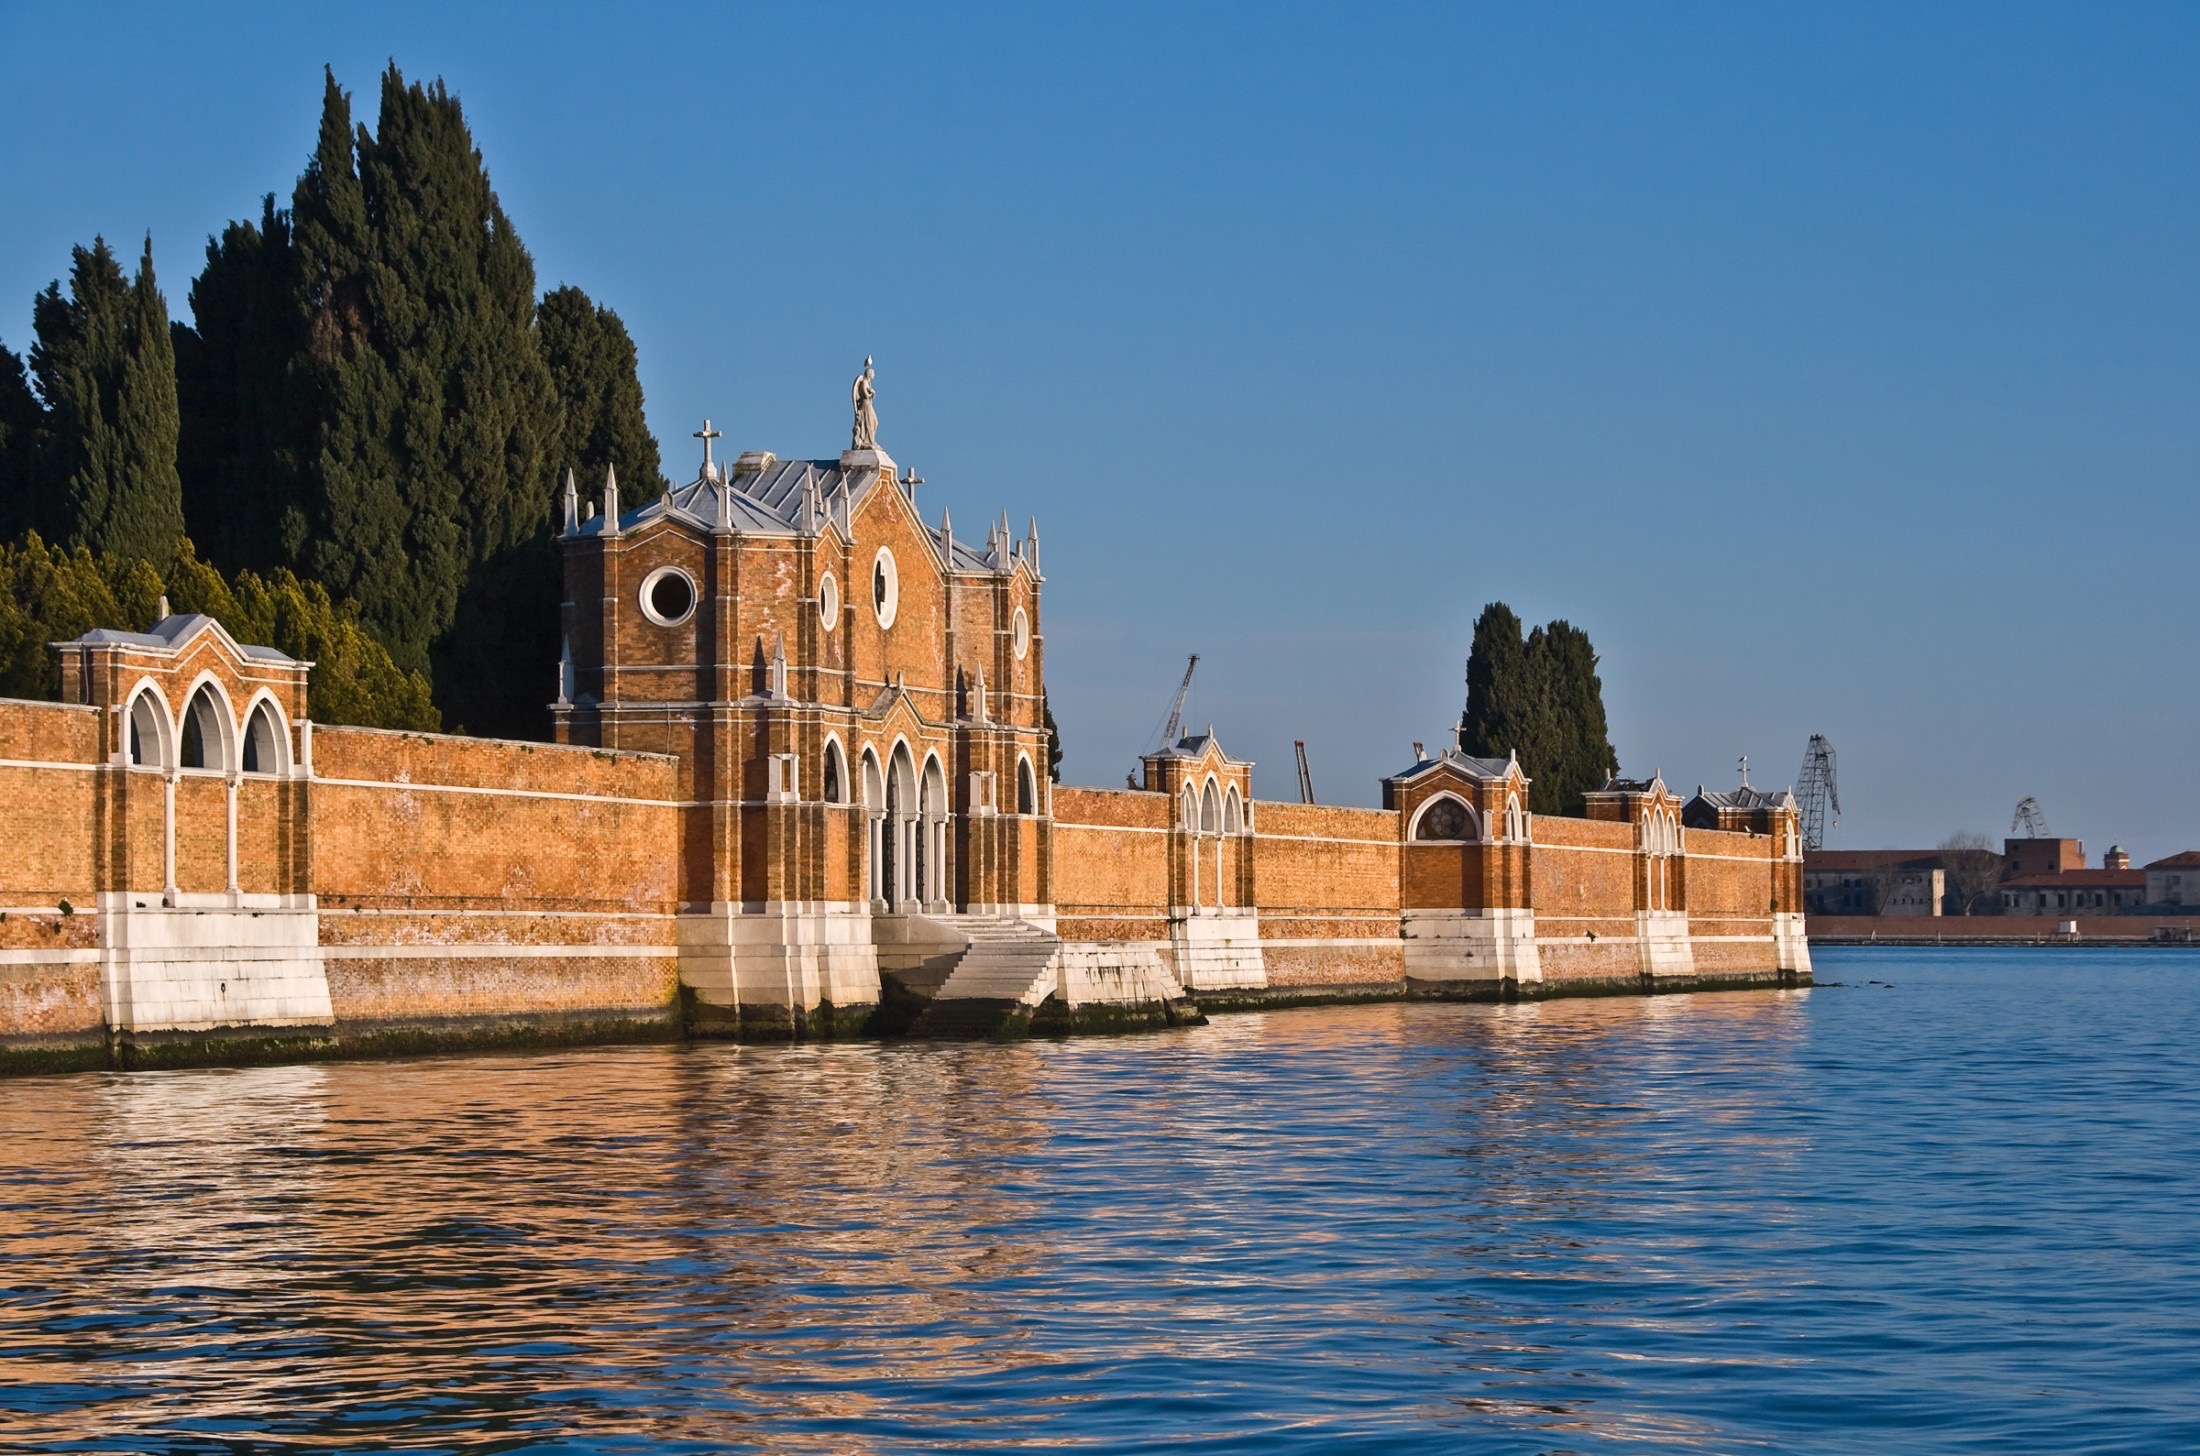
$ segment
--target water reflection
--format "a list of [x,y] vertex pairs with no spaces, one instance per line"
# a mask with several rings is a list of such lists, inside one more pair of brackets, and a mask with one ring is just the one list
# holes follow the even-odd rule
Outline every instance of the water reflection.
[[1785,1441],[1837,1449],[1823,1403],[1890,1385],[1847,1322],[1870,1271],[1828,1261],[1822,1221],[1857,1209],[1854,1166],[1878,1155],[1826,1095],[1828,1067],[1857,1067],[1890,1032],[1876,1004],[1821,992],[1626,998],[1499,1007],[1370,1006],[1234,1017],[1172,1035],[1013,1046],[692,1047],[20,1081],[0,1101],[0,1447],[144,1451],[263,1449],[268,1443],[441,1449],[900,1451],[1064,1443],[1132,1450],[1193,1434],[1261,1446],[1455,1449],[1470,1436],[1519,1450],[1728,1449]]

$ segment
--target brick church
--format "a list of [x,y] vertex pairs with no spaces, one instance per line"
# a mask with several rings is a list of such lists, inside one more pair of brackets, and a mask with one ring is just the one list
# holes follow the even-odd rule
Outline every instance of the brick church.
[[1250,767],[1211,729],[1151,752],[1128,788],[1074,788],[1049,781],[1038,528],[991,518],[965,539],[880,446],[870,363],[851,387],[852,438],[832,459],[724,451],[706,422],[694,479],[653,499],[625,503],[610,476],[592,501],[567,477],[560,530],[565,586],[550,745],[316,725],[306,716],[312,667],[187,615],[103,628],[63,644],[64,703],[0,702],[0,927],[0,1062],[24,1048],[158,1047],[227,1036],[315,1046],[533,1035],[935,1033],[1169,1023],[1223,1008],[1342,996],[1505,996],[1806,982],[1798,819],[1792,795],[1745,789],[1680,796],[1659,780],[1612,780],[1576,819],[1533,815],[1517,761],[1422,753],[1382,782],[1379,809],[1255,800]]

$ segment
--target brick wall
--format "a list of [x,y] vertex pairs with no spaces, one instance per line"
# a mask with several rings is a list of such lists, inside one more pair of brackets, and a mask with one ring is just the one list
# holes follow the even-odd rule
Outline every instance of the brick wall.
[[97,1040],[103,1033],[95,915],[88,913],[94,903],[96,846],[99,842],[99,776],[91,770],[101,755],[101,712],[90,707],[0,700],[0,1046]]
[[318,729],[310,833],[329,990],[340,1026],[392,1026],[522,1018],[531,1021],[669,1016],[677,998],[674,915],[680,825],[674,760],[658,756],[359,729]]

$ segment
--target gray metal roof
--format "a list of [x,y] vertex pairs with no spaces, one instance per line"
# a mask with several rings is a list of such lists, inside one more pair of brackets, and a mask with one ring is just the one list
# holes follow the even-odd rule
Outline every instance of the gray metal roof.
[[1785,789],[1778,791],[1765,791],[1749,786],[1723,791],[1707,791],[1700,786],[1690,803],[1701,802],[1715,808],[1750,810],[1762,808],[1794,808],[1796,802],[1792,793]]
[[[846,510],[850,515],[880,483],[877,467],[845,468],[839,460],[782,460],[757,452],[742,457],[731,467],[710,466],[705,474],[665,495],[619,510],[619,529],[623,532],[670,515],[698,530],[715,530],[722,509],[732,530],[745,534],[796,536],[820,531],[825,521],[841,517],[840,494],[846,491]],[[958,535],[948,552],[945,528],[927,525],[925,529],[953,572],[987,573],[1013,571],[1016,558],[1004,552],[999,562]],[[578,525],[576,536],[603,535],[607,518],[599,515]]]
[[1436,757],[1418,761],[1396,774],[1390,776],[1392,780],[1402,781],[1447,765],[1472,777],[1486,779],[1503,779],[1515,767],[1512,758],[1492,758],[1467,755],[1454,748],[1445,750]]
[[[83,645],[121,645],[151,650],[172,651],[201,631],[210,628],[229,636],[216,619],[203,613],[173,614],[156,623],[150,632],[131,632],[96,627],[71,642],[52,644],[56,646]],[[287,663],[296,660],[272,647],[235,643],[240,655],[263,661]]]

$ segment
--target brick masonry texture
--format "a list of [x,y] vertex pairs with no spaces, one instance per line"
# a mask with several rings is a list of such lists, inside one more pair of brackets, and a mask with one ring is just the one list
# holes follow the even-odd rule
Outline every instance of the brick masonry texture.
[[[774,976],[777,926],[832,931],[841,992],[859,991],[883,917],[976,913],[1051,924],[1062,940],[1153,950],[1190,988],[1346,992],[1458,981],[1617,981],[1692,968],[1697,977],[1788,972],[1801,879],[1792,804],[1720,795],[1708,828],[1669,832],[1681,804],[1661,785],[1610,785],[1581,819],[1531,818],[1518,764],[1446,754],[1384,781],[1382,809],[1253,801],[1251,767],[1199,733],[1144,757],[1140,788],[1088,789],[1047,784],[1041,586],[1037,540],[985,522],[983,550],[924,522],[890,463],[854,455],[807,464],[784,530],[673,511],[668,499],[564,532],[563,662],[550,745],[314,725],[306,720],[309,665],[235,643],[206,618],[170,617],[147,632],[100,631],[59,647],[63,701],[0,705],[0,1047],[103,1037],[113,1016],[122,1029],[212,1027],[237,997],[262,996],[240,1019],[314,1034],[617,1023],[671,1028],[682,1014],[681,951],[751,991]],[[688,577],[691,611],[644,610],[643,583],[670,570]],[[687,498],[708,502],[727,477],[706,471]],[[878,571],[894,562],[887,611]]]

